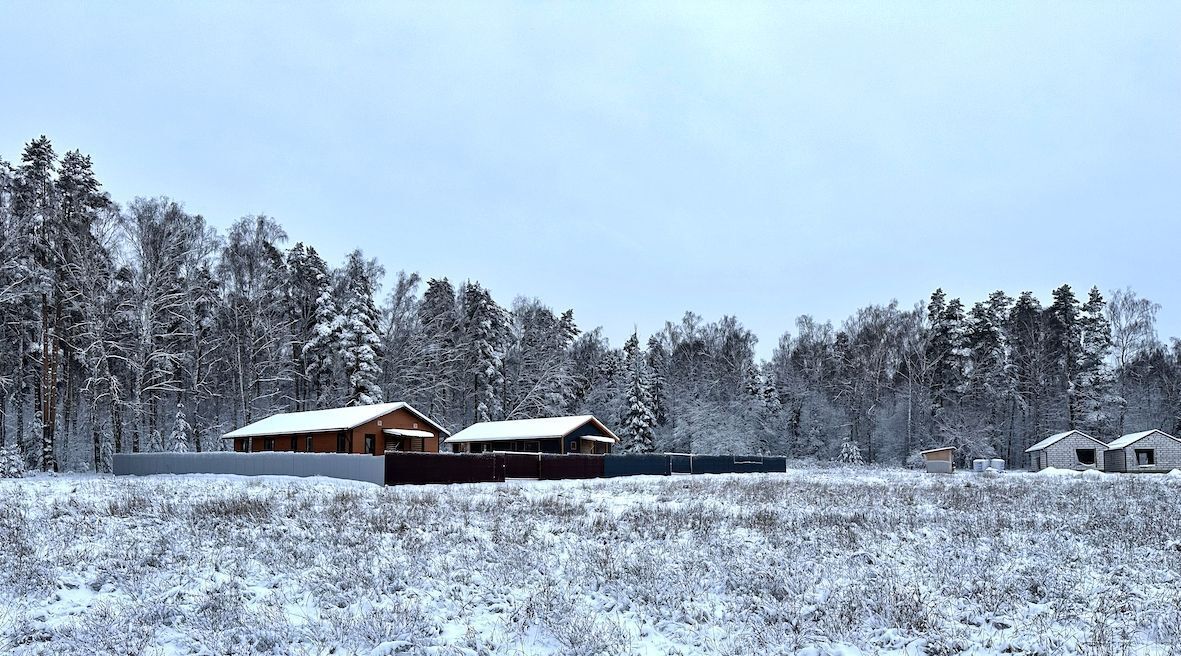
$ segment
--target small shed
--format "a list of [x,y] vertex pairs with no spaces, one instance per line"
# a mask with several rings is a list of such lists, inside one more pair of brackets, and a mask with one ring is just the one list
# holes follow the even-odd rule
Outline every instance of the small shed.
[[444,440],[457,453],[479,453],[496,451],[564,454],[568,453],[601,454],[609,453],[612,446],[618,442],[618,437],[600,421],[592,415],[582,415],[505,421],[479,422]]
[[276,414],[224,434],[223,439],[232,442],[233,450],[240,452],[273,451],[336,453],[356,453],[376,455],[399,451],[438,452],[441,439],[451,434],[435,421],[406,403],[395,402]]
[[1175,469],[1181,469],[1181,440],[1158,429],[1154,429],[1125,435],[1107,445],[1104,461],[1105,470],[1111,472],[1168,472]]
[[1052,435],[1029,447],[1025,452],[1030,457],[1030,467],[1033,472],[1048,468],[1067,469],[1080,471],[1104,469],[1104,454],[1108,448],[1107,444],[1081,431],[1071,430]]
[[954,469],[953,461],[955,449],[954,447],[940,447],[919,452],[925,463],[927,473],[942,473],[949,474],[953,473]]

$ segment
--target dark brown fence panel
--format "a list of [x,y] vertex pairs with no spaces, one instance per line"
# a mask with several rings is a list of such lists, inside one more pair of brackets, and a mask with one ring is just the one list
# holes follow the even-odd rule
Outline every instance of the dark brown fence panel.
[[601,478],[604,474],[604,455],[568,454],[564,455],[548,454],[541,455],[540,478],[544,480]]
[[694,473],[692,466],[693,456],[686,454],[668,454],[670,459],[670,473],[675,474],[689,474]]
[[503,453],[504,463],[505,468],[504,473],[505,478],[540,478],[540,462],[541,454]]
[[385,479],[387,485],[404,484],[499,482],[504,481],[504,459],[502,454],[444,454],[422,453],[390,453],[385,455]]

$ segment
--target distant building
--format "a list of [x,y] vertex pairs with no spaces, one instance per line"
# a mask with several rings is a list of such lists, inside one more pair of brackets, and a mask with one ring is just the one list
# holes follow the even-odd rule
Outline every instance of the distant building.
[[1181,439],[1156,429],[1125,435],[1107,445],[1104,463],[1106,472],[1166,472],[1176,469],[1181,469]]
[[262,451],[380,454],[403,451],[439,452],[440,440],[451,434],[446,429],[408,404],[397,402],[309,411],[276,414],[224,434],[223,439],[233,441],[233,451],[245,452]]
[[563,454],[568,453],[601,454],[609,453],[613,445],[619,441],[617,436],[593,415],[572,416],[477,423],[446,439],[445,443],[451,446],[455,452],[479,453],[495,451],[529,452]]
[[1091,469],[1104,470],[1104,453],[1109,448],[1107,444],[1078,430],[1072,430],[1051,435],[1028,448],[1025,453],[1029,455],[1031,471],[1039,471],[1046,468],[1068,469],[1082,471]]
[[940,473],[951,474],[954,470],[954,466],[953,462],[955,449],[954,447],[939,447],[919,452],[923,459],[927,473]]

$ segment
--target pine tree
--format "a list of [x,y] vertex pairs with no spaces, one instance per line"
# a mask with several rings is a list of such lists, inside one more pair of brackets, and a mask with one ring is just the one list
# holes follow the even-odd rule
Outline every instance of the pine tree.
[[1091,287],[1087,302],[1083,305],[1079,320],[1081,336],[1080,357],[1075,414],[1085,430],[1094,433],[1102,433],[1109,418],[1104,410],[1104,404],[1110,392],[1113,381],[1105,363],[1112,346],[1112,330],[1105,311],[1105,301],[1097,287]]
[[169,450],[178,453],[184,453],[189,451],[189,436],[191,432],[191,427],[186,418],[183,404],[178,402],[173,428],[169,438]]
[[22,318],[31,341],[38,350],[34,394],[39,466],[43,471],[56,470],[56,429],[58,385],[61,345],[62,284],[66,238],[61,219],[58,189],[55,183],[57,156],[48,138],[42,136],[26,144],[17,173],[13,197],[13,213],[19,222],[20,262],[27,311]]
[[1053,368],[1054,392],[1061,399],[1057,405],[1058,409],[1064,410],[1065,425],[1071,428],[1080,427],[1081,417],[1080,408],[1081,404],[1082,342],[1082,329],[1079,304],[1070,286],[1063,285],[1053,291],[1054,302],[1047,310],[1047,346]]

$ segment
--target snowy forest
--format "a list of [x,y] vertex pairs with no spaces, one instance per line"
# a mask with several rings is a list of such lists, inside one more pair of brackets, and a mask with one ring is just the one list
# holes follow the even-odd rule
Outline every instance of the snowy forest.
[[868,305],[838,324],[800,315],[780,338],[769,361],[756,358],[757,337],[732,315],[711,322],[690,312],[651,335],[635,335],[615,347],[598,330],[579,327],[573,309],[553,309],[536,298],[518,297],[506,305],[477,281],[425,280],[413,272],[390,272],[357,249],[334,267],[308,243],[290,244],[277,218],[244,215],[222,233],[168,197],[140,197],[119,205],[104,191],[89,157],[76,150],[59,155],[47,137],[32,139],[12,162],[0,160],[0,446],[32,468],[108,471],[115,451],[221,450],[220,434],[273,413],[396,400],[408,402],[454,431],[476,421],[594,413],[620,434],[628,451],[755,453],[900,464],[931,445],[955,445],[961,460],[994,455],[1020,466],[1023,448],[1053,432],[1075,427],[1106,440],[1132,429],[1177,430],[1181,405],[1181,342],[1157,340],[1155,304],[1129,289],[1077,291],[1063,284],[1044,303],[1029,292],[997,292],[964,302],[938,289],[917,305]]

